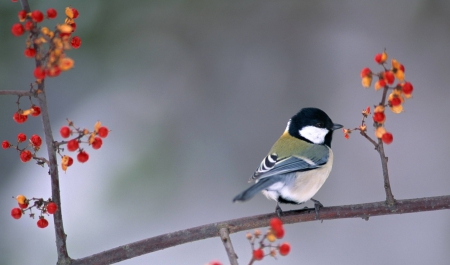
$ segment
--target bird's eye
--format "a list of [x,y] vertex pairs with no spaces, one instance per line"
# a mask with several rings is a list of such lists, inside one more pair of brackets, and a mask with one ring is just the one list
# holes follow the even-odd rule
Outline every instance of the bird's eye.
[[322,128],[324,127],[324,123],[320,122],[319,122],[317,123],[316,123],[315,127]]

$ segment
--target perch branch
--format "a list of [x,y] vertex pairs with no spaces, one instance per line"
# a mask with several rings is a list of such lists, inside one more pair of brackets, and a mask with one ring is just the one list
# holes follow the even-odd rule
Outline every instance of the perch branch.
[[[251,229],[268,226],[271,218],[276,217],[276,213],[270,213],[231,220],[195,227],[149,238],[121,246],[83,258],[73,260],[71,265],[85,265],[90,264],[103,265],[115,263],[135,257],[178,245],[208,238],[219,236],[220,229],[226,227],[230,233],[234,233]],[[321,220],[327,220],[347,218],[360,218],[367,220],[371,217],[376,216],[409,213],[450,209],[450,195],[445,196],[429,197],[415,199],[397,200],[396,205],[388,206],[385,201],[379,202],[360,204],[328,207],[320,208],[320,214]],[[313,221],[317,221],[314,210],[297,210],[283,212],[281,219],[286,224]]]

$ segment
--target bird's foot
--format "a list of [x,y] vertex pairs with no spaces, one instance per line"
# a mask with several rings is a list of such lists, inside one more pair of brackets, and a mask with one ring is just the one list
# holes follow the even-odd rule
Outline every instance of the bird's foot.
[[279,205],[278,202],[275,210],[275,212],[279,218],[281,218],[282,210]]
[[324,204],[322,204],[318,201],[314,199],[310,198],[312,199],[310,200],[314,202],[314,206],[316,215],[316,219],[319,219],[319,209],[325,206],[322,205]]

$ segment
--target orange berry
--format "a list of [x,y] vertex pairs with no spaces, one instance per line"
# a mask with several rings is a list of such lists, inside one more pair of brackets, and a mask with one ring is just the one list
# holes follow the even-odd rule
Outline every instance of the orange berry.
[[57,205],[53,202],[49,202],[51,203],[48,203],[47,208],[46,208],[48,213],[50,214],[54,214],[57,210],[58,209]]
[[69,141],[68,140],[67,147],[68,151],[76,151],[79,147],[79,143],[77,139],[73,139]]
[[98,135],[103,138],[106,138],[108,135],[109,131],[107,127],[103,126],[99,128],[98,131]]
[[45,69],[41,66],[39,66],[35,68],[34,72],[33,72],[36,79],[44,79],[46,75]]
[[371,75],[371,73],[372,73],[370,69],[366,67],[367,68],[364,68],[362,69],[360,74],[361,78],[363,78],[367,76]]
[[22,210],[19,208],[13,208],[11,211],[11,216],[15,219],[20,219],[22,215]]
[[264,257],[264,251],[260,248],[253,251],[253,259],[256,260],[262,260]]
[[393,139],[393,135],[391,133],[387,132],[385,133],[384,133],[382,137],[382,141],[386,144],[388,144],[392,143]]
[[63,138],[67,138],[71,135],[71,131],[69,127],[67,126],[63,126],[62,128],[61,126],[60,133]]
[[53,19],[57,17],[57,12],[54,8],[51,8],[47,9],[47,16],[49,19]]
[[77,160],[82,163],[85,163],[87,160],[88,162],[89,156],[85,151],[80,151],[82,152],[79,152],[77,156]]
[[378,123],[383,123],[385,119],[385,115],[384,112],[375,112],[373,116],[373,120]]
[[11,144],[7,141],[6,140],[2,142],[2,147],[3,149],[7,149],[11,147]]
[[285,256],[289,254],[290,250],[290,244],[288,243],[284,243],[280,245],[279,250],[280,255]]
[[77,37],[79,36],[74,36],[71,41],[71,45],[74,49],[78,49],[81,45],[81,42],[82,44],[81,38]]
[[41,108],[38,106],[32,106],[33,113],[32,111],[31,116],[34,116],[35,117],[40,115],[41,113]]
[[395,78],[394,74],[390,71],[385,71],[384,74],[384,78],[388,84],[393,84],[395,80]]
[[17,37],[17,36],[21,36],[25,31],[24,27],[21,23],[17,23],[13,25],[11,29],[12,34]]
[[27,138],[25,134],[23,133],[19,133],[17,137],[17,141],[20,143],[26,141],[26,137]]
[[38,221],[37,222],[37,226],[40,228],[44,228],[48,226],[48,222],[44,217],[40,217]]
[[27,115],[23,115],[18,112],[16,112],[15,114],[14,112],[13,118],[15,122],[20,124],[25,122],[26,121],[28,117]]
[[42,144],[42,140],[40,136],[35,134],[31,136],[30,141],[34,147],[39,148]]
[[34,10],[31,14],[31,17],[33,21],[38,23],[43,21],[44,17],[43,13],[42,12],[38,10]]
[[25,150],[21,152],[20,153],[20,157],[21,161],[25,163],[26,162],[30,161],[32,157],[32,155],[30,151],[29,150]]
[[402,85],[402,89],[403,93],[408,95],[412,93],[413,91],[413,87],[411,83],[410,82],[406,82]]
[[283,229],[282,228],[283,223],[282,223],[281,219],[275,217],[270,220],[270,225],[273,230]]
[[18,195],[16,198],[17,202],[20,204],[25,204],[27,201],[26,197],[23,195]]

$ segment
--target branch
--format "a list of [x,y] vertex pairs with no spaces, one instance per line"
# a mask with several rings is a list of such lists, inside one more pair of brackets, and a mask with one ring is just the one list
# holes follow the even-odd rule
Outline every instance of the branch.
[[[57,159],[51,127],[47,102],[45,88],[45,79],[38,83],[37,96],[41,110],[42,122],[44,128],[45,140],[47,146],[49,166],[49,172],[51,179],[52,201],[57,204],[58,210],[53,215],[56,240],[56,245],[58,260],[58,264],[70,264],[71,260],[68,255],[66,243],[66,236],[63,225],[62,214],[61,200],[59,182],[59,177]],[[28,0],[20,0],[23,10],[30,13],[30,8]],[[35,62],[36,67],[41,66],[42,61],[36,57]],[[39,45],[33,44],[38,54],[40,50]],[[30,33],[33,35],[37,34],[36,28]]]
[[26,96],[32,96],[36,95],[34,93],[29,91],[13,90],[0,90],[0,95],[9,95]]
[[[271,218],[276,217],[276,213],[272,213],[247,217],[209,224],[175,232],[157,236],[114,248],[94,255],[72,261],[71,265],[85,265],[90,264],[103,265],[115,263],[135,257],[182,244],[213,237],[219,236],[219,230],[225,227],[228,228],[229,233],[233,233],[256,228],[268,226]],[[346,218],[361,218],[367,221],[371,216],[376,216],[440,210],[446,209],[450,209],[450,195],[444,196],[430,197],[414,199],[398,200],[395,205],[387,205],[385,201],[379,202],[341,206],[325,207],[320,209],[320,214],[321,220],[328,220]],[[314,210],[305,209],[299,210],[283,212],[281,219],[286,224],[313,221],[317,221]]]
[[229,236],[229,232],[227,227],[221,227],[219,231],[220,236],[226,250],[231,265],[238,265],[237,258],[238,258],[235,252]]

